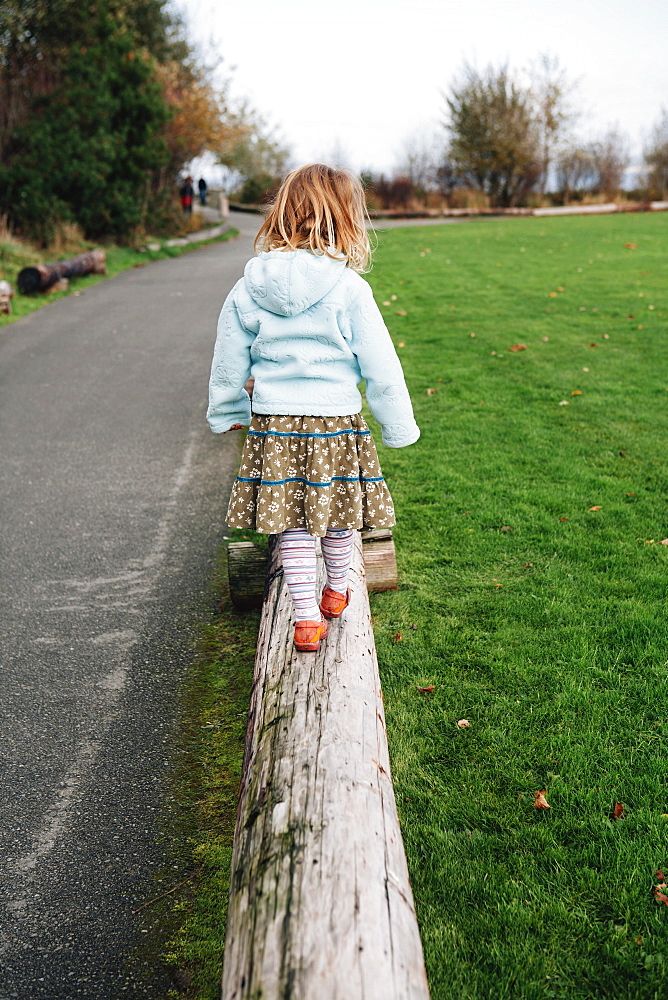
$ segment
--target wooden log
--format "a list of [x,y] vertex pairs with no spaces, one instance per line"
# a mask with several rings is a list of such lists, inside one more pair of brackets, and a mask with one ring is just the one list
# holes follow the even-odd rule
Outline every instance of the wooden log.
[[398,589],[398,575],[394,543],[391,529],[374,529],[362,532],[363,553],[368,592],[381,592]]
[[261,606],[264,597],[267,568],[267,555],[250,541],[230,542],[228,549],[228,575],[231,600],[235,607],[241,610],[245,610]]
[[292,607],[275,541],[272,548],[256,661],[233,853],[221,1000],[429,1000],[426,976],[391,779],[383,707],[359,538],[357,534],[351,576],[352,600],[342,619],[330,623],[328,636],[317,653],[297,653],[293,648]]
[[19,291],[25,294],[47,291],[53,285],[61,279],[85,275],[90,273],[101,274],[106,274],[106,252],[98,248],[68,260],[54,263],[44,263],[34,266],[24,268],[19,272],[17,280]]
[[[228,575],[230,595],[233,604],[240,610],[261,607],[265,592],[266,558],[252,542],[232,542],[228,547]],[[361,532],[361,536],[367,591],[375,593],[398,589],[398,579],[396,557],[392,533],[389,529],[375,529]]]
[[13,289],[9,282],[2,280],[0,283],[0,314],[12,315],[12,307],[11,300],[14,294]]

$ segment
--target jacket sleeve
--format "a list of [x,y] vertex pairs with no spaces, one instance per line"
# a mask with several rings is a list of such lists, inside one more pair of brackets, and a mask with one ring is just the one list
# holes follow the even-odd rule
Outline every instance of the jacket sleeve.
[[249,425],[251,417],[250,398],[244,387],[251,371],[251,356],[250,351],[255,335],[244,327],[241,322],[232,289],[223,306],[219,317],[209,387],[209,404],[206,417],[213,433],[222,433],[236,424]]
[[390,447],[404,447],[416,442],[421,434],[414,418],[412,406],[400,362],[388,331],[369,285],[362,279],[362,287],[351,304],[349,315],[351,334],[351,348],[358,360],[361,373],[366,381],[366,397],[373,415],[381,426],[383,443]]

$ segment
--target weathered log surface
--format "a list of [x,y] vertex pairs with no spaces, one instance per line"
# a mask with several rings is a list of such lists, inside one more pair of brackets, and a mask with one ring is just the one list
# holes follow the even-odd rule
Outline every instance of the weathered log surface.
[[259,637],[233,854],[222,989],[222,1000],[398,1000],[428,1000],[428,987],[391,779],[382,700],[359,536],[357,534],[351,575],[352,601],[342,620],[330,622],[330,632],[318,653],[298,653],[293,649],[291,601],[283,577],[278,546],[274,543]]
[[98,248],[68,260],[54,263],[43,263],[36,266],[26,267],[19,272],[17,280],[19,291],[25,294],[29,294],[40,291],[46,291],[53,285],[61,279],[85,275],[90,273],[101,274],[106,274],[106,252]]

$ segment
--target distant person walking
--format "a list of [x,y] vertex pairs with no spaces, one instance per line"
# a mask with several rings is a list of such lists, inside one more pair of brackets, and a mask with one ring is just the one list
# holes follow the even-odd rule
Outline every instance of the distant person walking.
[[208,188],[207,184],[204,178],[200,178],[198,184],[200,203],[204,207],[206,204],[207,192]]
[[180,201],[184,215],[191,215],[194,195],[193,178],[189,175],[185,178],[184,182],[179,191],[180,197]]

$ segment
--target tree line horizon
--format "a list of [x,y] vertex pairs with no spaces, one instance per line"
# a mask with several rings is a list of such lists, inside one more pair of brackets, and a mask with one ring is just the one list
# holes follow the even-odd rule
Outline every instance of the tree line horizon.
[[[246,203],[262,204],[271,198],[290,164],[290,149],[248,102],[231,100],[228,82],[216,82],[219,64],[205,60],[188,39],[184,21],[168,0],[90,0],[82,5],[71,0],[5,0],[0,9],[0,219],[19,235],[47,246],[62,225],[77,225],[87,238],[131,242],[150,232],[158,236],[179,227],[178,183],[193,161],[206,152],[225,169],[227,193]],[[362,170],[370,208],[505,207],[619,197],[629,157],[629,141],[615,126],[587,141],[577,137],[576,89],[554,55],[541,54],[524,80],[506,64],[479,70],[465,63],[444,92],[445,118],[432,138],[407,140],[396,169],[390,176]],[[644,171],[634,195],[641,200],[668,200],[668,110],[664,108],[644,149]]]

